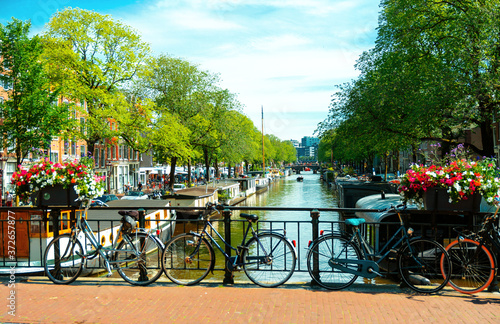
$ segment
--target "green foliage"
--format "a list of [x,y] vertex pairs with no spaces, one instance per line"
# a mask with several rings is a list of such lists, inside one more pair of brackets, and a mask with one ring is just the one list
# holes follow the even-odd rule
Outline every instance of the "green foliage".
[[68,118],[68,110],[66,106],[56,106],[59,89],[51,88],[44,64],[41,59],[44,49],[43,44],[38,36],[29,37],[30,23],[14,19],[5,26],[0,24],[0,54],[4,60],[0,72],[0,81],[11,86],[8,100],[0,105],[2,112],[3,121],[0,126],[0,131],[3,135],[3,146],[8,148],[9,153],[16,153],[18,166],[26,158],[33,148],[49,149],[52,136],[58,135],[59,131],[67,127],[70,122]]
[[114,96],[119,89],[126,85],[143,72],[144,63],[149,53],[149,47],[134,30],[106,15],[102,15],[92,11],[68,8],[55,14],[48,23],[45,38],[49,45],[45,55],[47,61],[54,65],[52,78],[64,87],[64,95],[75,101],[85,100],[86,106],[81,106],[81,113],[86,116],[86,127],[84,132],[77,132],[78,137],[86,140],[89,147],[89,151],[93,153],[93,146],[98,140],[115,136],[108,124],[109,118],[116,117],[113,107],[122,103],[121,98]]
[[[450,1],[384,0],[381,4],[381,13],[376,45],[372,50],[363,53],[356,66],[360,73],[359,78],[347,84],[340,86],[331,103],[329,117],[318,126],[320,137],[328,137],[330,150],[336,160],[361,160],[376,154],[413,147],[423,141],[431,140],[451,144],[465,141],[464,132],[476,127],[480,128],[482,144],[476,147],[470,142],[464,142],[478,154],[488,156],[493,155],[493,118],[498,112],[499,103],[498,82],[500,69],[500,56],[498,50],[500,46],[498,19],[500,15],[500,8],[496,0],[481,1]],[[335,128],[334,134],[327,132]]]

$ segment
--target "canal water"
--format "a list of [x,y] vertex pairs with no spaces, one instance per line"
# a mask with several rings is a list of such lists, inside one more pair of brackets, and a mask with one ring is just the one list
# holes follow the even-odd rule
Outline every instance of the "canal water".
[[[304,181],[298,183],[296,174],[278,180],[272,183],[267,191],[250,197],[237,206],[254,207],[284,207],[307,208],[336,208],[337,206],[334,196],[334,192],[325,185],[320,179],[320,175],[309,172],[301,172]],[[296,271],[288,282],[309,282],[311,279],[307,271],[306,259],[308,242],[312,239],[312,231],[310,211],[245,210],[240,212],[259,214],[259,221],[258,225],[260,229],[286,230],[286,236],[297,243],[296,251],[298,255]],[[231,242],[233,246],[241,245],[244,221],[239,217],[240,211],[234,209],[231,220],[238,220],[231,223]],[[338,212],[320,212],[320,221],[339,221]],[[224,256],[214,247],[216,254],[216,269],[223,269],[225,260]],[[208,275],[207,280],[223,281],[224,271],[215,271],[213,275]],[[234,281],[249,281],[243,271],[234,273]],[[214,227],[224,236],[224,230],[222,220],[213,220]],[[185,224],[189,226],[199,226],[202,224]],[[216,241],[223,247],[221,241]],[[178,227],[185,226],[178,223]],[[188,230],[196,230],[195,227]]]
[[[255,195],[243,203],[242,206],[305,208],[338,208],[334,193],[330,188],[320,180],[320,175],[309,171],[300,174],[303,178],[302,182],[297,181],[297,175],[288,176],[273,183],[265,193]],[[271,227],[275,229],[285,228],[287,237],[291,240],[295,240],[297,244],[296,250],[298,255],[296,271],[289,282],[309,282],[311,279],[307,271],[307,264],[306,260],[308,243],[312,238],[312,229],[310,211],[254,211],[260,216],[259,218],[266,227]],[[320,212],[320,221],[339,221],[339,214],[336,212]],[[283,220],[292,223],[281,223]]]

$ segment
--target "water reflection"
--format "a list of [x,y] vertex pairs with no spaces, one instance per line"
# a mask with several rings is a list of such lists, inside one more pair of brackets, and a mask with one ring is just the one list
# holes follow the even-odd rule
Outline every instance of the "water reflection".
[[[302,172],[303,181],[299,183],[294,175],[274,182],[266,192],[249,197],[243,202],[238,206],[257,207],[289,207],[312,208],[336,208],[332,191],[322,184],[318,175],[311,172]],[[310,213],[306,211],[266,211],[257,210],[253,211],[242,211],[248,213],[254,213],[259,215],[259,228],[263,228],[275,230],[285,230],[288,238],[297,242],[297,251],[298,255],[297,270],[301,270],[293,275],[289,282],[299,282],[310,281],[306,263],[306,252],[307,244],[311,237]],[[235,210],[232,215],[231,232],[231,242],[234,247],[241,243],[246,223],[239,217],[240,211]],[[337,212],[322,212],[320,219],[326,221],[335,221],[340,218]],[[225,261],[224,256],[214,247],[216,254],[216,269],[223,270]],[[224,236],[224,227],[221,219],[217,219],[212,221],[215,228]],[[208,279],[222,280],[224,271],[215,271],[213,276],[209,275]],[[203,225],[190,223],[186,225],[188,230],[199,231]],[[243,271],[234,273],[236,280],[248,280]],[[223,243],[213,234],[220,246],[224,248]],[[283,221],[293,221],[293,223],[287,223]],[[178,228],[184,225],[178,224]]]

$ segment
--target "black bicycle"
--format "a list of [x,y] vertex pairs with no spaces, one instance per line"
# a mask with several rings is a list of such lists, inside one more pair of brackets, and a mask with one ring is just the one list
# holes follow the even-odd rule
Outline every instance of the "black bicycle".
[[[265,230],[254,230],[253,226],[258,220],[258,215],[241,213],[240,217],[246,219],[248,223],[241,244],[235,248],[226,242],[213,226],[209,219],[209,213],[205,213],[203,229],[199,232],[193,232],[181,234],[173,238],[167,243],[162,256],[162,267],[167,277],[174,282],[181,285],[195,285],[205,278],[215,265],[215,254],[211,241],[225,257],[227,268],[232,271],[242,268],[249,279],[256,284],[263,287],[276,287],[286,282],[294,272],[297,258],[294,244],[287,238],[285,230],[281,232]],[[210,234],[208,229],[215,233],[224,244],[236,252],[236,256],[231,258]],[[216,205],[208,203],[206,208],[216,211]],[[222,206],[218,204],[217,209],[222,210]]]
[[500,252],[500,237],[496,223],[498,220],[498,213],[500,206],[499,204],[494,214],[485,216],[481,228],[477,233],[464,231],[457,228],[455,230],[459,235],[458,239],[452,242],[446,247],[451,259],[453,268],[449,281],[449,285],[454,289],[462,293],[469,294],[479,293],[489,286],[493,281],[497,273],[497,266],[496,253]]
[[361,234],[359,227],[366,220],[356,218],[346,219],[345,224],[352,227],[352,233],[342,232],[333,232],[321,236],[310,244],[307,259],[308,271],[315,282],[326,289],[337,290],[346,288],[355,282],[358,277],[374,278],[382,275],[379,270],[380,264],[392,254],[396,253],[397,261],[401,278],[411,289],[421,293],[433,293],[439,291],[447,284],[451,269],[451,262],[448,254],[443,246],[434,240],[418,237],[412,238],[413,230],[404,225],[398,206],[389,208],[387,212],[395,212],[399,217],[401,225],[397,231],[381,249],[377,254]]

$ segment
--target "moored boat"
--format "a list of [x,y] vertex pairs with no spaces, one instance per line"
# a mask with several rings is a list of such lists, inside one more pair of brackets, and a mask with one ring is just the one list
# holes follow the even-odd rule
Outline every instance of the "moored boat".
[[197,220],[202,218],[206,212],[204,208],[208,202],[213,203],[218,202],[218,188],[209,186],[201,186],[179,190],[170,195],[166,196],[166,199],[170,200],[173,207],[180,207],[175,209],[176,211],[177,219],[182,220]]
[[[44,271],[42,261],[45,250],[48,245],[54,238],[53,222],[45,219],[43,210],[27,210],[5,211],[0,214],[0,219],[15,219],[15,237],[16,253],[14,259],[9,259],[8,247],[9,241],[6,235],[0,242],[0,274],[9,274],[13,266],[17,273],[25,274],[40,273]],[[141,207],[146,208],[144,227],[152,232],[164,243],[170,239],[175,229],[175,213],[160,207],[169,207],[169,203],[165,201],[152,200],[148,201],[135,202],[134,206],[127,206],[123,205],[124,209]],[[90,209],[86,216],[88,222],[92,229],[95,236],[104,247],[110,247],[114,239],[119,235],[120,221],[121,217],[115,209],[104,208]],[[61,219],[59,227],[59,235],[71,233],[71,210],[61,210]],[[98,258],[86,261],[86,271],[81,275],[87,275],[101,271]],[[92,249],[89,245],[85,244],[86,240],[84,234],[80,233],[78,237],[85,249]],[[123,202],[118,200],[110,203],[110,207],[122,207]],[[76,210],[77,218],[84,210]],[[8,222],[2,222],[6,227]],[[133,204],[132,200],[127,203]]]

